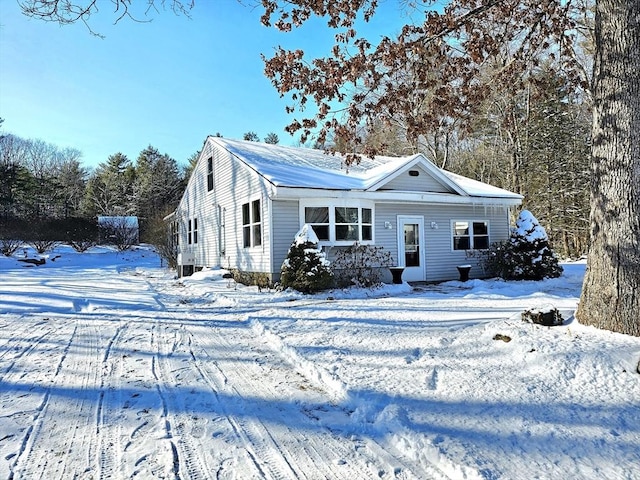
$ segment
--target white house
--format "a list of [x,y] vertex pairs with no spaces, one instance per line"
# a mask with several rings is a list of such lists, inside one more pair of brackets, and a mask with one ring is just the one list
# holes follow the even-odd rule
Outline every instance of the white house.
[[[457,264],[468,263],[467,250],[485,249],[489,244],[510,237],[509,209],[522,203],[520,195],[442,170],[423,156],[362,158],[360,164],[346,167],[342,157],[317,150],[208,137],[176,211],[167,218],[178,241],[178,273],[186,275],[203,267],[220,267],[267,274],[273,282],[279,278],[282,263],[296,234],[305,223],[312,226],[329,258],[336,249],[356,242],[381,246],[390,253],[397,264],[405,268],[402,279],[406,281],[440,281],[458,278]],[[475,267],[470,276],[479,276],[483,273]]]

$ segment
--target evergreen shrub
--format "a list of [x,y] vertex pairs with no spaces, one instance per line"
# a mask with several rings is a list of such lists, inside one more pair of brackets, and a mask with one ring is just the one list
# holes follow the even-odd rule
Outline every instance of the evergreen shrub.
[[332,287],[334,283],[333,273],[324,253],[318,246],[319,241],[310,225],[304,225],[297,235],[289,250],[286,258],[282,265],[280,283],[283,288],[292,288],[303,293],[315,293]]
[[487,250],[473,253],[481,256],[481,264],[489,274],[508,280],[541,280],[545,278],[555,278],[560,276],[563,270],[558,261],[558,257],[551,248],[546,232],[533,215],[527,210],[523,210],[520,214],[509,240],[492,244]]

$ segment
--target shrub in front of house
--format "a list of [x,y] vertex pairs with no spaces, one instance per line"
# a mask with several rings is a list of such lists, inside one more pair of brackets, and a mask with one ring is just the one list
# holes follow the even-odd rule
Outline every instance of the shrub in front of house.
[[508,280],[541,280],[545,278],[555,278],[560,276],[563,270],[559,263],[558,258],[551,247],[545,230],[528,210],[523,210],[520,214],[515,227],[508,241],[491,244],[489,249],[480,253],[483,266],[490,274]]
[[382,272],[394,264],[390,253],[384,250],[384,248],[379,246],[363,245],[356,242],[354,245],[342,249],[337,252],[333,260],[332,265],[333,270],[339,285],[344,286],[352,285],[358,287],[367,288],[381,284]]
[[334,282],[333,274],[330,268],[330,264],[325,255],[318,247],[319,242],[311,226],[305,224],[296,236],[290,248],[281,269],[280,285],[284,288],[292,288],[303,293],[315,293],[332,287]]

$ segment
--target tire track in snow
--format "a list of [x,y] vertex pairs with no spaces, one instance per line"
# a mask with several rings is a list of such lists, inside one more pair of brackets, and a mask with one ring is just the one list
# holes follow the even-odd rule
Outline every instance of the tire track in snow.
[[97,440],[95,452],[90,456],[97,457],[98,471],[98,479],[110,479],[116,477],[117,467],[122,465],[121,456],[122,449],[120,443],[121,426],[117,421],[114,425],[110,422],[107,387],[111,387],[111,375],[114,370],[111,359],[113,347],[118,341],[123,331],[128,328],[129,322],[119,326],[109,340],[102,358],[101,370],[100,391],[96,410],[95,425],[95,429]]
[[[218,421],[224,419],[228,429],[232,432],[234,436],[240,439],[245,450],[245,458],[249,464],[253,466],[256,475],[265,478],[280,480],[303,478],[296,475],[294,470],[288,460],[280,454],[274,454],[274,450],[279,451],[278,449],[266,448],[265,440],[271,437],[269,433],[264,427],[259,434],[255,432],[255,427],[244,425],[240,417],[228,414],[225,404],[221,400],[219,394],[223,387],[229,384],[229,380],[221,370],[216,371],[219,375],[217,380],[207,370],[200,359],[200,355],[206,355],[205,350],[199,350],[198,356],[194,350],[194,336],[181,325],[182,335],[188,340],[182,343],[190,359],[189,363],[197,378],[208,387],[216,401],[216,411],[224,413],[224,417],[218,417]],[[225,469],[224,460],[219,463],[217,477],[221,479]],[[232,389],[234,394],[239,397],[239,393]],[[222,378],[222,386],[218,381]]]
[[[46,465],[46,460],[44,465],[39,464],[34,458],[36,454],[34,450],[35,438],[41,433],[42,427],[42,423],[41,418],[46,415],[51,395],[51,385],[45,389],[41,404],[36,409],[32,418],[32,422],[22,439],[19,450],[12,465],[10,467],[10,474],[7,480],[15,480],[16,475],[20,476],[24,475],[25,478],[30,478],[29,470],[36,463],[38,469],[43,470]],[[53,382],[59,374],[66,359],[77,332],[78,327],[75,325],[72,333],[64,349],[55,369],[53,377],[51,381]]]
[[[221,404],[228,418],[263,477],[279,479],[352,478],[372,478],[384,471],[399,472],[398,468],[393,468],[377,454],[371,455],[363,451],[355,452],[356,444],[330,431],[311,418],[297,402],[282,402],[283,397],[299,394],[301,390],[314,390],[302,376],[290,373],[291,366],[265,347],[244,323],[235,324],[244,331],[244,338],[234,339],[249,342],[253,361],[237,362],[233,354],[226,360],[237,364],[229,370],[232,377],[225,375],[225,366],[212,359],[208,352],[221,351],[233,352],[241,349],[240,345],[230,343],[228,332],[211,332],[205,337],[212,344],[202,345],[203,335],[190,335],[191,353],[194,364],[212,389],[226,396]],[[324,392],[315,390],[312,401],[324,403],[326,408],[346,417],[346,413],[331,406]],[[264,402],[265,419],[253,415],[256,399]],[[232,412],[225,406],[230,400],[240,405],[236,410],[246,411],[249,415],[242,415]],[[404,468],[397,478],[416,478],[408,469]],[[296,377],[303,384],[288,381],[286,377]],[[399,463],[394,459],[390,459],[394,464]]]
[[[179,393],[187,378],[189,384],[198,383],[201,379],[185,375],[185,371],[190,369],[188,359],[184,355],[183,349],[184,345],[185,331],[182,325],[175,326],[156,323],[156,348],[157,354],[154,358],[153,369],[157,384],[158,392],[162,397],[165,426],[172,450],[174,467],[173,471],[176,478],[182,478],[190,480],[204,480],[209,479],[212,471],[220,470],[220,466],[211,461],[203,450],[201,439],[204,435],[204,427],[200,424],[205,420],[198,417],[197,413],[191,411],[185,399],[185,395]],[[177,366],[174,361],[180,362]]]
[[47,331],[35,339],[29,341],[26,346],[21,343],[26,342],[15,333],[12,336],[20,338],[21,345],[5,349],[0,356],[0,361],[5,361],[5,357],[14,352],[14,355],[11,359],[8,365],[0,374],[0,382],[4,381],[5,377],[6,376],[11,373],[16,363],[24,357],[27,356],[36,350],[47,336],[52,332],[49,328]]
[[[329,393],[330,398],[336,401],[342,401],[351,412],[362,402],[356,398],[353,398],[348,390],[348,386],[333,374],[320,367],[300,354],[297,349],[286,344],[285,340],[271,331],[256,317],[249,317],[248,322],[255,333],[265,340],[272,350],[294,366],[300,375],[306,377],[310,375],[314,382]],[[428,478],[448,479],[449,477],[433,462],[422,462],[422,466],[418,465],[413,459],[409,458],[392,445],[384,444],[375,439],[373,435],[362,438],[362,443],[374,456],[378,457],[386,463],[394,466],[393,471],[394,476],[409,474],[411,477],[415,471]],[[357,435],[362,429],[361,425],[351,427],[348,421],[341,429],[345,434]],[[396,433],[400,440],[411,443],[412,439],[404,439],[400,433]]]

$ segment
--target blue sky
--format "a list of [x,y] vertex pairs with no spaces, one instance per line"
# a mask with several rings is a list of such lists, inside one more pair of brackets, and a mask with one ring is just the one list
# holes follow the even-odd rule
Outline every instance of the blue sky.
[[[92,18],[91,26],[106,37],[102,39],[91,35],[82,23],[66,26],[30,19],[21,13],[16,0],[0,0],[0,117],[4,118],[3,131],[25,138],[41,139],[61,147],[77,147],[83,154],[82,165],[93,168],[116,152],[124,152],[133,162],[144,148],[150,144],[184,164],[189,156],[201,147],[207,135],[219,132],[227,138],[241,138],[246,131],[255,131],[262,140],[269,132],[276,132],[282,145],[294,145],[298,141],[283,130],[293,117],[285,113],[286,102],[264,76],[260,53],[270,56],[277,45],[299,48],[320,55],[326,54],[331,47],[334,32],[325,27],[324,21],[316,20],[299,31],[284,34],[262,26],[259,21],[262,9],[245,6],[234,0],[197,1],[191,19],[165,11],[153,14],[151,23],[138,23],[125,19],[114,25],[109,2]],[[371,39],[393,34],[403,20],[392,1],[385,5],[368,30]]]

